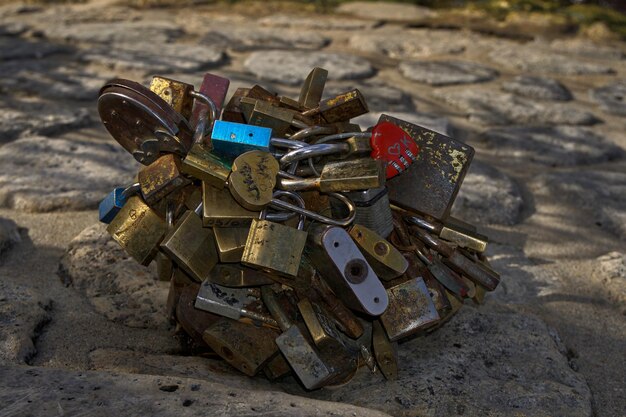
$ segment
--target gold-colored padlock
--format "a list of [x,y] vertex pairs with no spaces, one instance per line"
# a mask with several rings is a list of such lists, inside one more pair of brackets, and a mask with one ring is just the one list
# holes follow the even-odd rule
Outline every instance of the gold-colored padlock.
[[280,224],[265,220],[265,209],[259,219],[252,220],[241,262],[245,265],[293,278],[297,276],[308,233],[304,231],[304,216],[301,216],[297,229]]
[[309,110],[318,106],[322,98],[325,85],[328,75],[328,71],[325,69],[316,67],[311,70],[304,82],[301,88],[298,103]]
[[190,183],[190,181],[181,174],[181,162],[179,157],[173,154],[165,154],[149,165],[141,169],[138,173],[138,180],[144,200],[150,205],[154,205],[168,195]]
[[230,164],[226,161],[211,153],[209,147],[202,143],[194,143],[181,164],[181,171],[186,174],[213,186],[219,188],[225,187],[231,170]]
[[232,170],[228,182],[229,189],[233,197],[240,205],[249,210],[261,210],[271,201],[276,180],[279,169],[279,163],[270,153],[256,150],[240,154],[234,161],[232,165]]
[[203,225],[206,227],[232,227],[239,228],[249,226],[253,219],[259,218],[259,211],[254,211],[248,210],[241,206],[232,196],[227,188],[219,189],[204,182],[202,186],[203,198]]
[[373,231],[359,224],[355,224],[349,231],[350,235],[353,239],[378,277],[382,280],[388,281],[397,278],[406,272],[408,266],[408,262],[401,253],[386,240]]
[[158,246],[166,232],[166,222],[138,196],[132,196],[126,202],[107,228],[108,233],[112,236],[129,255],[142,265],[148,265],[154,258],[157,252]]
[[247,238],[249,231],[249,227],[237,228],[232,228],[214,227],[213,229],[220,262],[227,263],[237,263],[241,261]]
[[186,120],[190,120],[192,114],[193,102],[193,98],[190,93],[194,90],[194,86],[186,83],[160,76],[154,76],[150,84],[150,90],[156,94],[169,104],[175,111],[183,116]]

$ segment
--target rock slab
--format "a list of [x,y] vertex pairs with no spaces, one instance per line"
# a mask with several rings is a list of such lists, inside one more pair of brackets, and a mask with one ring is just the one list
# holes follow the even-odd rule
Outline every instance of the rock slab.
[[345,3],[336,8],[336,12],[345,14],[349,14],[363,19],[380,20],[394,22],[413,22],[422,21],[436,16],[436,12],[428,8],[407,4],[383,2],[371,2],[355,1],[353,2]]
[[503,84],[501,88],[505,91],[526,97],[543,100],[564,101],[572,100],[573,97],[568,88],[555,79],[532,76],[517,76],[512,80]]
[[105,224],[97,224],[84,230],[70,242],[66,253],[61,261],[60,271],[64,280],[70,283],[88,299],[97,311],[112,321],[132,327],[166,329],[168,325],[165,312],[169,283],[157,281],[156,274],[148,268],[142,266],[128,256],[120,246],[108,235]]
[[21,237],[17,226],[15,222],[10,219],[0,218],[0,256],[14,245],[21,241]]
[[626,80],[620,80],[592,90],[590,92],[591,98],[599,105],[602,110],[620,116],[626,116]]
[[474,83],[492,80],[498,76],[498,72],[491,68],[481,65],[465,61],[406,61],[399,64],[399,70],[404,77],[410,80],[435,86],[439,86]]
[[115,187],[130,183],[137,168],[137,164],[129,153],[116,144],[101,141],[57,139],[40,136],[31,136],[19,139],[0,147],[0,164],[3,168],[0,174],[0,207],[5,207],[32,212],[42,212],[93,209],[97,207],[100,201]]

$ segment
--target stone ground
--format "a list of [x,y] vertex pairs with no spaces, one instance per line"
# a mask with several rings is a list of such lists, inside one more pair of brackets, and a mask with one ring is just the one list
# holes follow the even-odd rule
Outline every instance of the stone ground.
[[[626,159],[626,44],[558,36],[535,26],[518,36],[506,30],[495,33],[427,27],[435,12],[409,6],[345,5],[341,15],[322,16],[272,4],[133,9],[109,0],[93,0],[80,5],[33,6],[10,2],[0,8],[0,383],[0,416],[29,415],[322,415],[623,416],[626,409]],[[97,91],[107,78],[122,77],[146,82],[156,73],[198,84],[207,69],[232,79],[231,90],[258,82],[282,94],[297,96],[298,85],[314,65],[329,69],[328,95],[356,86],[364,91],[373,114],[358,119],[364,128],[374,123],[379,112],[389,112],[465,140],[478,150],[454,209],[457,215],[478,225],[491,239],[489,259],[502,275],[502,283],[483,306],[466,305],[454,319],[433,334],[400,344],[400,379],[391,383],[362,369],[348,385],[306,393],[291,379],[275,383],[240,376],[214,357],[192,357],[161,316],[166,289],[154,279],[154,271],[131,263],[97,224],[96,204],[113,186],[128,183],[138,166],[100,127],[96,110]]]

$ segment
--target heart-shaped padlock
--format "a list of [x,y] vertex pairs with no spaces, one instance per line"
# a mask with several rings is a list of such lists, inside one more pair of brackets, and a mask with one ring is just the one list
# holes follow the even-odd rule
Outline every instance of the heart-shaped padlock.
[[233,197],[240,205],[249,210],[262,210],[272,199],[273,190],[276,184],[276,179],[279,169],[279,163],[270,153],[261,151],[249,151],[237,157],[232,164],[232,171],[229,177],[229,188]]
[[372,150],[371,157],[385,161],[386,165],[386,179],[392,178],[406,170],[417,158],[419,151],[419,147],[407,133],[400,127],[390,122],[379,122],[372,130],[371,146]]

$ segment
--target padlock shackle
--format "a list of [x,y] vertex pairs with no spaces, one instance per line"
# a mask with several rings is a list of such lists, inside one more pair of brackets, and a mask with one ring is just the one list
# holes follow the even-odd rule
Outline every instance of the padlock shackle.
[[339,193],[328,193],[327,195],[340,201],[348,207],[349,213],[347,217],[342,219],[334,219],[320,214],[291,204],[275,198],[270,202],[270,206],[293,211],[310,219],[322,223],[342,227],[346,227],[353,223],[356,213],[356,207],[352,201],[347,197]]
[[291,140],[295,140],[302,141],[310,137],[315,136],[327,134],[330,135],[336,133],[337,129],[333,127],[329,126],[322,126],[317,125],[313,126],[310,126],[295,133],[288,138]]
[[361,138],[367,139],[372,137],[372,132],[344,132],[342,133],[334,134],[323,137],[313,143],[318,144],[325,143],[337,140],[343,140],[348,139],[352,137]]
[[441,226],[430,222],[422,218],[415,216],[405,216],[404,218],[407,222],[420,227],[430,232],[436,233],[438,234],[441,230]]
[[347,152],[349,151],[349,146],[343,142],[338,144],[321,144],[311,145],[290,151],[279,160],[281,168],[282,168],[295,162],[306,159],[316,157]]
[[136,182],[126,187],[122,192],[122,196],[126,199],[141,192],[141,186],[139,182]]
[[202,101],[205,105],[199,112],[193,138],[191,143],[203,143],[205,140],[207,146],[212,150],[212,143],[210,135],[214,124],[218,117],[218,110],[216,104],[211,98],[204,94],[196,91],[191,91],[190,95],[196,99]]

